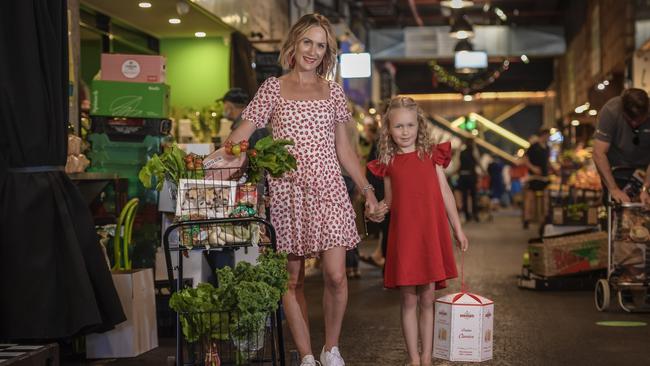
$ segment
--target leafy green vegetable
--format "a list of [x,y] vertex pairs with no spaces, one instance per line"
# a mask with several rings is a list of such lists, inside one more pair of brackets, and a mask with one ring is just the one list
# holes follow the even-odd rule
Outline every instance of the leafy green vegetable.
[[269,313],[276,310],[282,295],[288,288],[287,254],[267,251],[258,258],[257,266],[246,262],[240,262],[233,268],[227,267],[216,270],[219,283],[218,289],[207,283],[199,284],[196,289],[190,288],[174,293],[170,300],[170,307],[181,315],[182,332],[189,342],[201,341],[205,343],[211,340],[227,340],[229,333],[232,339],[249,339],[263,328]]
[[149,189],[153,188],[154,178],[156,183],[155,189],[159,191],[162,189],[164,180],[167,179],[177,184],[180,179],[186,178],[199,179],[204,177],[204,173],[202,169],[194,170],[187,170],[184,159],[187,154],[174,143],[171,147],[166,148],[164,152],[160,155],[154,154],[141,169],[138,175],[139,179],[145,188]]
[[297,169],[297,163],[295,158],[285,147],[294,145],[293,140],[279,139],[274,140],[270,135],[259,140],[255,145],[254,154],[250,153],[248,154],[250,162],[248,171],[249,175],[249,182],[256,183],[260,181],[264,170],[268,171],[271,176],[275,178],[279,177],[289,171]]

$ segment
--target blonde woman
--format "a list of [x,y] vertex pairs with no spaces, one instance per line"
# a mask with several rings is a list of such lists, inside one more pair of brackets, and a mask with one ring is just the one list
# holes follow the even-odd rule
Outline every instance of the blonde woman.
[[337,50],[336,40],[329,21],[320,14],[309,14],[300,18],[292,27],[282,47],[279,62],[290,72],[279,78],[271,77],[264,82],[242,115],[242,123],[228,138],[234,143],[247,139],[255,129],[271,123],[274,138],[291,138],[296,144],[288,149],[298,160],[298,170],[280,179],[270,179],[271,207],[271,220],[277,232],[278,250],[289,253],[289,289],[283,298],[284,309],[290,330],[301,357],[303,366],[317,365],[312,349],[304,290],[305,258],[320,257],[325,286],[323,300],[325,328],[325,343],[320,355],[322,366],[341,366],[345,364],[337,346],[347,302],[347,282],[345,268],[345,252],[355,247],[360,240],[355,225],[355,215],[347,194],[340,166],[346,170],[365,197],[367,210],[374,213],[379,208],[372,187],[362,173],[358,159],[347,138],[346,123],[350,123],[351,117],[341,85],[326,79],[331,73],[336,62]]

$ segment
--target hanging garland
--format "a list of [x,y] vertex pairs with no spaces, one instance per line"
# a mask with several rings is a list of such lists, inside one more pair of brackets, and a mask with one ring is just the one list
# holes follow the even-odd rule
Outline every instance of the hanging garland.
[[510,62],[506,59],[505,59],[500,66],[484,77],[467,80],[462,79],[455,73],[451,73],[441,66],[434,60],[430,61],[429,64],[434,72],[435,76],[437,80],[446,84],[457,91],[466,94],[471,94],[488,86],[498,79],[504,72],[508,70]]

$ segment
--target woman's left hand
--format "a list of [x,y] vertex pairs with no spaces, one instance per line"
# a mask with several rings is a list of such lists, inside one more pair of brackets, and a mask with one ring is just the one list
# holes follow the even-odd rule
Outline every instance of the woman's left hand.
[[463,251],[467,251],[469,244],[468,240],[463,231],[459,230],[454,233],[454,236],[457,242],[458,247]]
[[380,209],[378,202],[374,193],[372,190],[368,190],[365,197],[366,199],[365,206],[367,214],[368,212],[368,217],[373,221],[377,222],[381,222],[383,220],[376,220],[379,219],[375,217],[375,215]]

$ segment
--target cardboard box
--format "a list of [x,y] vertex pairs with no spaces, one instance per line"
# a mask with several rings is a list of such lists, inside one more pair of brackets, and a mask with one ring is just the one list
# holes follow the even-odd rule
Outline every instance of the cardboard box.
[[101,80],[149,83],[164,83],[166,74],[166,61],[163,56],[153,55],[125,54],[107,54],[105,53],[101,55]]
[[598,207],[592,206],[572,210],[566,207],[554,207],[552,211],[552,223],[555,225],[566,225],[570,226],[585,225],[594,225],[598,224]]
[[437,299],[435,305],[434,342],[433,357],[454,361],[479,362],[492,359],[493,355],[493,331],[494,303],[490,300],[475,294],[467,293],[455,293]]
[[530,263],[531,271],[536,274],[542,276],[556,276],[596,270],[606,268],[608,263],[607,242],[607,232],[595,232],[548,239],[544,239],[543,243],[529,245]]
[[91,115],[98,116],[125,117],[160,118],[167,118],[169,115],[169,97],[170,89],[168,85],[156,83],[144,83],[126,82],[95,80],[92,83],[92,88]]
[[112,277],[124,311],[127,317],[126,321],[118,325],[112,330],[105,333],[87,335],[86,340],[86,355],[88,359],[105,358],[114,358],[135,357],[158,346],[157,324],[153,273],[153,269],[138,269],[127,271],[114,271]]

